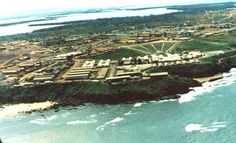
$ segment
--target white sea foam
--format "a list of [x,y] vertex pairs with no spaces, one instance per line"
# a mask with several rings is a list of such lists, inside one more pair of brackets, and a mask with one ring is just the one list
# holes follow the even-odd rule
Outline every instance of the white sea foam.
[[115,125],[115,124],[124,120],[124,118],[118,117],[114,119],[108,122],[107,122],[104,124],[96,128],[96,130],[98,130],[103,131],[106,126],[111,125]]
[[140,107],[145,103],[136,103],[132,106],[135,107]]
[[45,124],[49,121],[52,121],[58,119],[58,115],[53,115],[48,117],[36,119],[35,120],[31,120],[30,123],[34,124],[38,124],[41,125]]
[[207,129],[199,131],[202,133],[207,132],[214,132],[218,130],[217,128],[213,128],[211,129]]
[[226,124],[226,122],[214,122],[211,124],[216,125]]
[[75,120],[77,121],[73,121],[67,122],[67,125],[71,125],[82,124],[88,124],[97,123],[97,120],[90,120],[86,121],[85,119],[85,121],[79,120]]
[[214,125],[211,127],[216,128],[223,128],[227,126],[225,125]]
[[204,125],[198,124],[190,124],[185,127],[185,131],[187,132],[200,131],[208,129],[205,127],[202,126]]
[[95,114],[91,114],[93,115],[89,115],[88,118],[96,118],[98,116]]
[[59,116],[66,117],[71,115],[72,114],[68,112],[62,114]]
[[179,103],[183,103],[188,102],[195,100],[197,96],[201,95],[208,92],[209,93],[210,93],[216,89],[216,88],[228,86],[234,83],[235,83],[236,79],[236,69],[234,68],[235,69],[231,69],[229,73],[224,73],[222,79],[210,82],[203,83],[201,87],[196,87],[191,89],[193,90],[189,92],[189,93],[181,95],[181,98],[178,99]]
[[105,125],[114,124],[116,123],[124,120],[124,118],[123,118],[118,117],[110,121],[105,123]]
[[197,132],[197,131],[202,133],[207,132],[213,132],[217,131],[222,128],[225,128],[226,127],[226,123],[224,122],[214,122],[209,126],[205,126],[201,124],[189,124],[185,127],[185,131],[188,132]]
[[132,111],[130,111],[128,112],[123,115],[128,116],[136,113],[132,113]]

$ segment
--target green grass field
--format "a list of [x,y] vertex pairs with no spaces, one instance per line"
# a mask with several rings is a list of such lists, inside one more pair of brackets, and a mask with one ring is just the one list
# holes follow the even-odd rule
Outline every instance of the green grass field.
[[141,52],[130,49],[120,48],[122,49],[118,49],[118,50],[113,52],[109,52],[105,53],[92,56],[88,56],[84,58],[93,59],[112,59],[117,60],[122,58],[123,57],[132,57],[143,56],[147,54]]
[[187,51],[196,50],[203,51],[201,52],[207,51],[230,50],[236,49],[236,43],[234,39],[236,39],[236,32],[226,35],[214,36],[203,38],[195,38],[189,41],[182,42],[178,44],[174,51],[177,52]]

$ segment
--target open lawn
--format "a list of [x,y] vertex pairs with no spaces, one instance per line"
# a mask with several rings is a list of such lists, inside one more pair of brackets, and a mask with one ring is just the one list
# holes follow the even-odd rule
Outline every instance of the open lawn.
[[95,59],[112,59],[117,60],[122,58],[123,57],[134,57],[147,55],[145,53],[138,51],[126,48],[121,48],[113,52],[109,52],[96,55],[92,56],[88,56],[84,58]]
[[229,34],[226,35],[214,36],[203,38],[195,38],[189,41],[185,41],[178,44],[174,51],[177,52],[189,51],[196,50],[202,51],[202,52],[206,51],[210,51],[227,50],[232,50],[236,48],[236,43],[234,39],[236,39],[236,32]]

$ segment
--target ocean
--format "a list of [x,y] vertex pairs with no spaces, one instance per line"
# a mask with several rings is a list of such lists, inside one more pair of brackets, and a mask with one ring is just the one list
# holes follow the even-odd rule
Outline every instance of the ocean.
[[59,111],[51,110],[39,113],[37,112],[31,114],[0,118],[0,137],[4,143],[91,143],[235,143],[236,139],[236,112],[235,108],[236,98],[236,69],[232,69],[229,73],[224,73],[224,78],[216,81],[204,83],[203,86],[193,88],[191,92],[183,95],[177,100],[155,101],[146,102],[131,104],[109,105],[100,105],[88,104],[84,106],[61,108]]

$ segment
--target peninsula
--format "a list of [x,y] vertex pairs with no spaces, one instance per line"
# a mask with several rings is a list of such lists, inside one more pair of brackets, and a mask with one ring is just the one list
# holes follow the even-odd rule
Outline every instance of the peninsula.
[[[170,9],[178,10],[179,12],[161,15],[154,15],[142,17],[132,17],[101,19],[71,22],[55,23],[63,26],[47,29],[35,31],[31,33],[0,37],[0,105],[9,104],[44,102],[49,101],[58,103],[61,106],[80,105],[85,103],[112,104],[129,103],[131,102],[179,98],[179,94],[183,94],[190,91],[189,87],[201,86],[201,82],[217,79],[221,77],[220,73],[227,72],[236,65],[236,11],[234,2],[227,3],[176,6],[166,7]],[[42,25],[52,25],[50,23]]]

